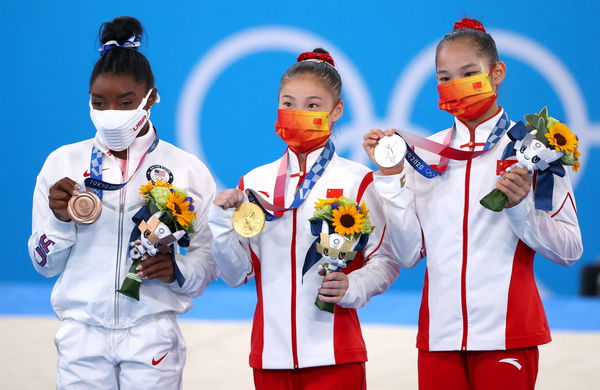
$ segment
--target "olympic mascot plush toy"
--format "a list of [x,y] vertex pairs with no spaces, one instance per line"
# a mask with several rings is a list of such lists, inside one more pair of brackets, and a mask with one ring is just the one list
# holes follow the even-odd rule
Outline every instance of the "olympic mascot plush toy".
[[168,226],[159,220],[164,212],[160,211],[152,215],[148,221],[143,220],[139,223],[138,228],[141,233],[140,239],[136,240],[131,243],[130,256],[132,260],[132,264],[121,287],[118,291],[123,294],[133,298],[139,301],[139,290],[142,280],[137,274],[137,266],[144,260],[146,255],[150,256],[154,256],[159,253],[169,253],[171,249],[170,245],[176,242],[185,235],[185,231],[181,230],[172,233]]

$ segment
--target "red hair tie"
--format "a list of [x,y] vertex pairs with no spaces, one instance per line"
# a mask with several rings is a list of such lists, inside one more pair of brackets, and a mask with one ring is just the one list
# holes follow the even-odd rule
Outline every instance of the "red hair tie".
[[463,19],[459,21],[454,24],[454,32],[455,30],[464,29],[472,29],[479,30],[485,32],[486,32],[485,28],[484,27],[479,21],[472,19],[467,18],[463,18]]
[[316,60],[325,62],[335,67],[335,64],[333,59],[329,54],[323,53],[307,52],[303,52],[298,56],[297,61],[298,62],[304,61],[307,60]]

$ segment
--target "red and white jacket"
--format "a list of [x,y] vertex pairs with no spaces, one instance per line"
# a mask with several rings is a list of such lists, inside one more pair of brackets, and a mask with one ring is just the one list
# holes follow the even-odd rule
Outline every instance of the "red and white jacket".
[[[250,364],[252,368],[273,369],[288,369],[366,361],[367,357],[356,309],[366,305],[372,296],[383,293],[399,274],[399,264],[390,257],[389,243],[384,239],[386,229],[380,204],[372,185],[372,173],[365,166],[334,155],[324,173],[302,205],[295,210],[285,212],[282,217],[266,224],[262,233],[248,240],[238,236],[232,228],[232,209],[224,210],[214,205],[209,212],[209,225],[213,234],[213,254],[222,279],[231,286],[239,286],[255,276],[258,302],[255,310],[251,342]],[[349,274],[349,288],[333,314],[318,309],[314,303],[323,278],[318,275],[316,264],[302,278],[302,270],[306,253],[316,237],[311,234],[309,220],[314,212],[314,204],[319,198],[336,197],[343,195],[352,199],[364,199],[370,211],[369,216],[375,229],[362,253],[343,271]],[[238,189],[253,189],[272,204],[280,160],[257,168],[242,178]],[[306,166],[299,166],[297,155],[288,152],[288,166],[284,205],[290,205],[298,187],[323,148],[308,153]]]
[[[386,221],[393,244],[394,255],[404,267],[412,267],[426,254],[427,263],[419,321],[417,344],[418,349],[433,351],[466,350],[501,350],[535,346],[551,341],[550,332],[532,271],[535,252],[558,264],[567,266],[579,259],[582,253],[582,244],[571,183],[568,176],[554,177],[553,210],[548,212],[535,209],[532,191],[519,205],[497,213],[480,206],[479,200],[494,188],[498,178],[497,164],[505,147],[510,140],[505,134],[495,147],[483,155],[467,161],[450,160],[446,172],[434,179],[426,179],[405,163],[405,174],[389,176],[375,175],[375,187],[384,200]],[[456,130],[451,140],[451,147],[470,151],[470,143],[474,143],[474,150],[481,150],[498,119],[503,114],[501,109],[498,114],[481,124],[472,132],[459,120],[455,121]],[[429,164],[438,164],[440,157],[417,148],[417,153]],[[451,128],[429,137],[442,144]]]

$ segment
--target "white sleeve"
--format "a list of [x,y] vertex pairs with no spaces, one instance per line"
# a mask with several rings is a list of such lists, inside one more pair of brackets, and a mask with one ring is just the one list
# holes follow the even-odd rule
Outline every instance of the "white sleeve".
[[215,262],[212,257],[211,248],[212,235],[208,226],[208,212],[214,198],[216,189],[215,183],[210,173],[206,167],[202,164],[201,169],[196,170],[198,176],[201,180],[191,188],[192,193],[200,193],[200,198],[195,200],[194,204],[197,209],[197,216],[194,225],[195,232],[191,235],[189,247],[186,248],[186,254],[182,255],[178,253],[175,254],[176,263],[185,279],[185,281],[181,287],[176,281],[169,285],[172,290],[193,297],[199,296],[204,290],[209,283],[217,279],[218,275]]
[[33,197],[32,220],[32,233],[28,241],[28,249],[31,260],[36,271],[47,277],[55,276],[63,271],[68,260],[71,248],[76,240],[76,227],[74,222],[62,222],[55,217],[50,208],[48,199],[49,189],[55,182],[61,179],[60,175],[64,172],[63,165],[55,150],[46,160],[37,178]]
[[342,299],[338,304],[343,307],[350,308],[360,308],[365,306],[373,296],[383,294],[398,276],[400,271],[400,264],[393,259],[390,243],[390,237],[387,230],[381,202],[375,191],[372,183],[366,188],[363,198],[369,211],[369,218],[374,227],[374,231],[369,237],[369,241],[362,252],[364,261],[363,266],[348,275],[349,287]]
[[509,219],[512,230],[526,245],[548,259],[560,265],[570,266],[581,257],[583,250],[582,241],[571,183],[567,173],[564,177],[554,176],[553,204],[551,211],[547,211],[535,209],[533,191],[530,191],[526,198],[516,206],[504,210]]
[[405,164],[404,170],[401,174],[385,176],[377,173],[374,174],[374,181],[375,189],[381,199],[385,220],[390,238],[390,243],[393,255],[402,267],[410,268],[417,264],[420,259],[424,257],[424,251],[422,234],[420,222],[416,213],[414,195],[414,179],[415,172]]
[[248,241],[240,237],[233,229],[232,222],[233,209],[231,208],[224,210],[222,208],[212,204],[209,211],[209,226],[213,236],[212,247],[213,256],[216,262],[221,277],[229,286],[236,287],[245,283],[249,278],[253,276],[253,269]]

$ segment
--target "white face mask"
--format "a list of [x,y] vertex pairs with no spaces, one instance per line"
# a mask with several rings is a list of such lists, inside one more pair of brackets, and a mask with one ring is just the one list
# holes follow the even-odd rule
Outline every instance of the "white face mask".
[[89,103],[90,107],[90,117],[101,139],[111,151],[122,151],[126,149],[133,143],[139,132],[149,120],[150,112],[145,110],[144,108],[153,89],[150,89],[148,93],[137,108],[132,110],[98,110],[94,109],[91,103],[91,98]]

